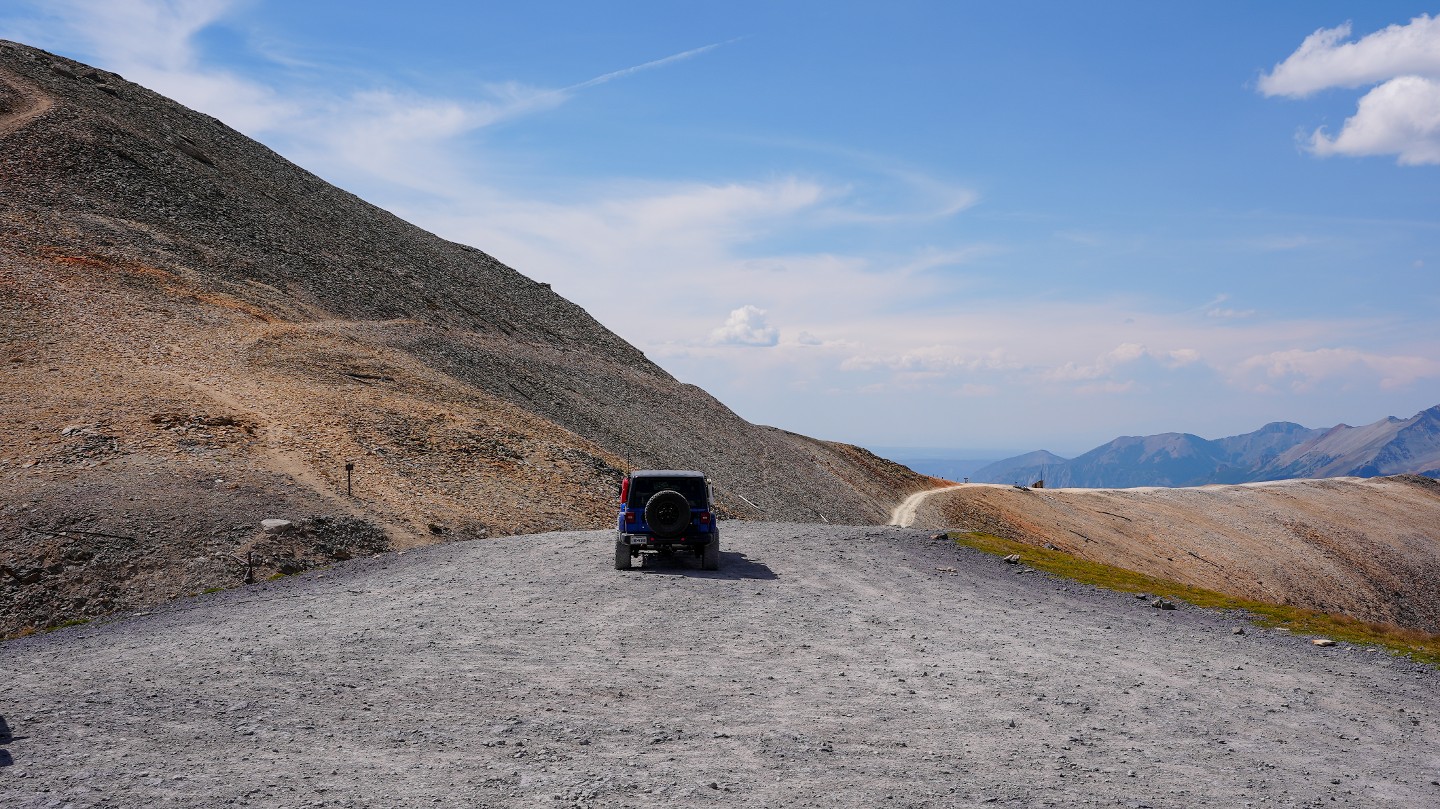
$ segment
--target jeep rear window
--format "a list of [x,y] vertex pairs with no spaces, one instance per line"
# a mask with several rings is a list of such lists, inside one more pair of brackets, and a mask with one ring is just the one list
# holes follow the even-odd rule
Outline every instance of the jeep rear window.
[[706,508],[705,485],[702,478],[661,478],[641,477],[632,479],[630,491],[629,506],[642,509],[652,496],[662,490],[674,490],[685,496],[692,508]]

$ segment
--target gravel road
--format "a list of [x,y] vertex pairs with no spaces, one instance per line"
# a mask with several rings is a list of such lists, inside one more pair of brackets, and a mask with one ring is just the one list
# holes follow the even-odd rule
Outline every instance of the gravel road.
[[1357,647],[1313,647],[1308,639],[1249,627],[1232,617],[1187,607],[1163,612],[1136,598],[1059,581],[906,529],[730,522],[722,571],[702,573],[691,560],[652,560],[630,573],[613,570],[608,532],[569,532],[450,544],[359,560],[284,580],[177,601],[157,612],[0,644],[0,804],[6,807],[255,806],[864,806],[1440,806],[1440,672]]

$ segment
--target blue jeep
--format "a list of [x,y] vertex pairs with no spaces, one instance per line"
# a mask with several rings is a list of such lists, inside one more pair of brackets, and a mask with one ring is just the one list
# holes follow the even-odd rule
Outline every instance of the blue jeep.
[[638,470],[627,475],[622,481],[615,547],[615,569],[630,570],[634,559],[644,552],[670,554],[678,552],[691,553],[699,557],[702,570],[718,570],[720,561],[720,536],[713,512],[710,483],[702,472],[675,470]]

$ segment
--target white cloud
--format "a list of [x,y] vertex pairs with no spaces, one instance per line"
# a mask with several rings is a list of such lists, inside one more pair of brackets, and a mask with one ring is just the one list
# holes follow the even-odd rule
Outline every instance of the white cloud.
[[[307,86],[282,91],[211,64],[195,43],[197,35],[241,10],[249,0],[40,0],[23,4],[32,12],[3,19],[7,27],[32,44],[76,53],[91,62],[221,120],[252,137],[278,143],[288,155],[320,173],[340,179],[360,175],[432,194],[454,182],[457,160],[450,152],[457,137],[522,116],[559,107],[582,90],[706,53],[727,43],[716,43],[610,73],[563,88],[539,88],[512,82],[485,83],[479,98],[443,99],[379,88],[338,91]],[[278,66],[293,66],[301,61],[289,56],[269,57]]]
[[[1344,385],[1397,387],[1436,376],[1427,356],[1440,356],[1431,333],[1409,334],[1401,357],[1366,341],[1395,330],[1395,322],[1325,319],[1282,320],[1217,299],[1177,314],[1150,300],[1099,296],[1058,301],[1021,282],[996,289],[997,272],[971,269],[1006,248],[955,239],[958,228],[905,230],[891,225],[932,225],[976,204],[975,193],[880,156],[847,155],[846,174],[734,176],[700,182],[684,178],[580,180],[538,191],[528,181],[504,181],[516,156],[495,151],[485,130],[560,107],[589,87],[709,53],[712,45],[556,89],[503,81],[467,86],[446,98],[326,73],[323,64],[296,69],[272,59],[271,85],[228,71],[206,55],[195,33],[239,16],[245,0],[118,0],[114,4],[60,0],[31,4],[65,29],[50,42],[83,43],[103,64],[264,138],[293,160],[444,237],[476,245],[530,276],[546,281],[684,379],[703,385],[751,418],[783,424],[788,409],[791,428],[835,438],[870,430],[929,432],[987,410],[1049,423],[1057,396],[1090,392],[1095,411],[1115,408],[1105,395],[1182,389],[1199,401],[1222,379],[1244,386]],[[1361,112],[1334,138],[1319,132],[1311,148],[1349,154],[1367,148],[1406,157],[1427,138],[1425,122],[1384,121],[1375,135],[1363,127],[1373,103],[1361,101]],[[1078,230],[1057,231],[1056,241],[1132,249],[1118,234]],[[1328,356],[1317,345],[1364,345],[1372,351]],[[795,247],[817,233],[838,235],[823,248]],[[1314,247],[1282,235],[1267,248]],[[1340,47],[1349,29],[1310,48]],[[767,312],[783,313],[784,329],[769,324]],[[646,303],[643,327],[634,315],[637,299]],[[870,390],[869,404],[853,405],[858,390]],[[806,390],[804,398],[776,395],[784,390]],[[872,233],[900,233],[896,238],[868,240]],[[1381,71],[1371,84],[1399,79]]]
[[1339,133],[1331,138],[1321,127],[1304,140],[1307,148],[1318,156],[1340,155],[1351,156],[1395,155],[1401,165],[1440,164],[1440,19],[1422,15],[1403,25],[1393,25],[1352,42],[1344,41],[1352,34],[1349,23],[1309,35],[1293,54],[1260,79],[1259,90],[1267,96],[1304,97],[1324,89],[1375,86],[1360,99],[1356,113],[1346,120]]
[[1083,364],[1069,361],[1062,366],[1043,372],[1043,376],[1049,380],[1063,381],[1091,380],[1111,375],[1119,366],[1126,365],[1151,354],[1142,344],[1126,342],[1100,356],[1093,363]]
[[17,23],[21,28],[47,43],[60,43],[78,39],[87,50],[100,57],[130,65],[146,65],[177,72],[197,65],[197,55],[192,41],[195,34],[217,22],[237,4],[232,0],[85,0],[39,0],[23,4],[34,9],[46,22]]
[[1345,42],[1353,30],[1348,22],[1334,28],[1318,30],[1305,39],[1297,50],[1260,79],[1258,87],[1266,96],[1304,97],[1325,89],[1340,87],[1354,88],[1379,83],[1394,77],[1408,75],[1440,77],[1440,17],[1434,18],[1422,14],[1405,25],[1392,25],[1353,42]]
[[1194,364],[1201,361],[1201,353],[1194,349],[1184,348],[1167,352],[1166,357],[1167,360],[1166,365],[1172,368],[1178,368]]
[[6,20],[29,43],[50,49],[81,53],[88,61],[177,100],[186,105],[218,117],[252,136],[299,115],[304,105],[278,95],[273,90],[228,71],[204,64],[193,40],[200,31],[220,23],[238,4],[232,0],[46,0],[27,4],[36,16]]
[[826,223],[834,225],[858,224],[863,225],[878,225],[932,221],[949,218],[977,204],[980,196],[973,189],[941,182],[917,172],[890,167],[881,170],[886,178],[906,189],[907,195],[913,202],[911,207],[903,209],[867,210],[862,206],[836,207],[826,211]]
[[1317,129],[1309,139],[1309,149],[1318,156],[1342,155],[1352,156],[1397,155],[1400,165],[1440,164],[1440,81],[1416,76],[1403,76],[1387,81],[1361,97],[1356,114],[1346,120],[1339,134],[1332,138],[1327,136],[1323,129]]
[[779,338],[778,330],[766,323],[767,312],[752,305],[746,305],[732,311],[724,324],[711,332],[710,343],[718,345],[735,345],[768,347],[777,345]]
[[927,345],[914,347],[899,353],[860,353],[846,358],[839,363],[838,368],[843,371],[870,371],[881,369],[899,373],[927,373],[944,372],[1019,369],[1020,364],[1008,356],[1003,349],[979,350],[950,345]]
[[[1401,388],[1427,378],[1440,378],[1440,361],[1418,356],[1386,355],[1345,348],[1323,348],[1314,350],[1292,349],[1266,353],[1246,358],[1235,367],[1236,379],[1257,388],[1270,388],[1269,383],[1287,383],[1293,391],[1304,392],[1314,389],[1321,382],[1334,382],[1341,385],[1364,384],[1378,378],[1379,385],[1385,389]],[[1257,383],[1255,377],[1262,377],[1269,382]]]

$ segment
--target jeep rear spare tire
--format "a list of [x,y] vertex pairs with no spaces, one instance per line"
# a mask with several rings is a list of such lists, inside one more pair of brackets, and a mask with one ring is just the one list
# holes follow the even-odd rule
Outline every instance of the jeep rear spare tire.
[[673,538],[683,535],[691,524],[691,513],[689,501],[679,492],[667,489],[656,493],[647,501],[644,510],[644,518],[647,526],[655,536],[663,538]]

